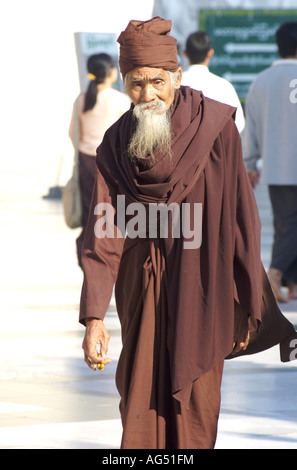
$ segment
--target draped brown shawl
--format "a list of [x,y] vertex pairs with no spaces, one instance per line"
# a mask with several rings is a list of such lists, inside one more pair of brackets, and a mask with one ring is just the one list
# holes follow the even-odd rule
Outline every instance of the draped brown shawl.
[[[260,223],[254,195],[243,164],[240,138],[233,120],[235,109],[206,98],[202,94],[187,87],[182,87],[176,93],[172,109],[172,155],[156,155],[147,159],[145,166],[131,162],[126,154],[127,144],[133,131],[133,118],[131,109],[108,130],[98,152],[97,160],[98,172],[85,242],[84,263],[85,276],[81,298],[80,322],[89,317],[104,318],[121,263],[125,265],[126,277],[121,275],[116,285],[116,295],[123,335],[123,353],[130,351],[129,361],[133,362],[133,351],[126,318],[121,318],[121,312],[125,307],[128,288],[135,301],[135,308],[148,294],[142,281],[134,277],[144,263],[151,258],[152,274],[155,278],[154,299],[167,310],[166,334],[171,374],[172,394],[187,405],[192,382],[204,374],[220,361],[230,355],[233,348],[235,307],[249,316],[252,324],[258,325],[244,354],[254,353],[281,343],[282,360],[289,360],[289,340],[297,335],[293,326],[281,313],[275,301],[260,260]],[[202,246],[197,249],[183,249],[183,238],[132,239],[112,238],[97,239],[94,235],[94,225],[97,219],[94,213],[95,204],[104,201],[113,204],[116,212],[116,194],[125,194],[127,204],[131,202],[154,203],[203,203]],[[207,155],[208,160],[204,169],[199,175],[199,168]]]

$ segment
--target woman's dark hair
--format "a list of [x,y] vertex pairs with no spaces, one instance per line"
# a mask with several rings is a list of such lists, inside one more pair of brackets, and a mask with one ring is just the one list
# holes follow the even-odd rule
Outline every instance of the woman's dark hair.
[[186,51],[188,55],[191,64],[198,64],[203,63],[205,59],[208,52],[212,47],[212,42],[210,37],[207,33],[202,31],[199,31],[194,33],[190,34],[186,42]]
[[98,90],[97,89],[97,84],[104,83],[105,79],[110,73],[112,68],[114,68],[114,63],[113,58],[109,55],[105,53],[101,53],[90,56],[88,59],[87,64],[88,73],[92,74],[95,78],[92,80],[90,80],[86,94],[84,112],[93,109],[96,103]]
[[276,40],[278,47],[280,56],[283,58],[290,57],[295,57],[297,52],[297,24],[296,20],[291,22],[286,22],[280,26],[276,33]]

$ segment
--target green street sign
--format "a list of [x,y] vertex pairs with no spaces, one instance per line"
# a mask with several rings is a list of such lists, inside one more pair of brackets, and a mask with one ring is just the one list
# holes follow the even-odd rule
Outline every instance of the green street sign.
[[249,87],[252,81],[258,73],[272,64],[272,62],[279,59],[278,51],[275,39],[275,33],[281,24],[288,21],[297,21],[297,10],[264,10],[260,9],[250,10],[225,9],[219,10],[208,10],[200,10],[200,30],[206,31],[211,36],[215,54],[210,63],[210,71],[230,81],[234,86],[241,101],[244,101]]

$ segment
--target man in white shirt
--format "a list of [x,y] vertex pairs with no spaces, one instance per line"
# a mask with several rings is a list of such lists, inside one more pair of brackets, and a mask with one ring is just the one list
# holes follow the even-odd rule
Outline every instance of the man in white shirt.
[[243,110],[239,98],[233,85],[229,81],[210,72],[208,67],[210,61],[214,54],[210,37],[206,32],[198,31],[190,35],[186,42],[186,49],[184,52],[190,63],[190,67],[187,71],[183,72],[182,85],[190,87],[203,92],[206,97],[219,101],[237,108],[236,119],[235,121],[240,134],[243,130],[245,125],[245,120]]
[[[253,82],[248,93],[245,106],[246,116],[246,124],[243,136],[243,146],[245,163],[251,181],[254,187],[259,181],[268,186],[274,219],[275,234],[270,268],[268,274],[276,298],[280,303],[287,300],[281,292],[281,288],[284,283],[288,286],[288,299],[297,299],[297,92],[297,21],[283,23],[276,33],[276,39],[281,59],[274,62],[271,66],[260,73]],[[261,175],[257,169],[257,163],[258,159],[262,159]]]

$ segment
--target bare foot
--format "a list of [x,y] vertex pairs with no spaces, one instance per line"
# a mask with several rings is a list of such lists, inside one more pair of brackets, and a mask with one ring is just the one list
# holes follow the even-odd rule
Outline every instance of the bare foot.
[[296,283],[289,281],[287,283],[289,291],[288,295],[288,299],[297,299],[297,283]]
[[282,296],[281,287],[281,283],[282,275],[281,271],[278,270],[274,268],[270,268],[268,271],[267,275],[271,285],[272,290],[277,301],[278,302],[282,303],[286,303],[287,301],[283,295]]

